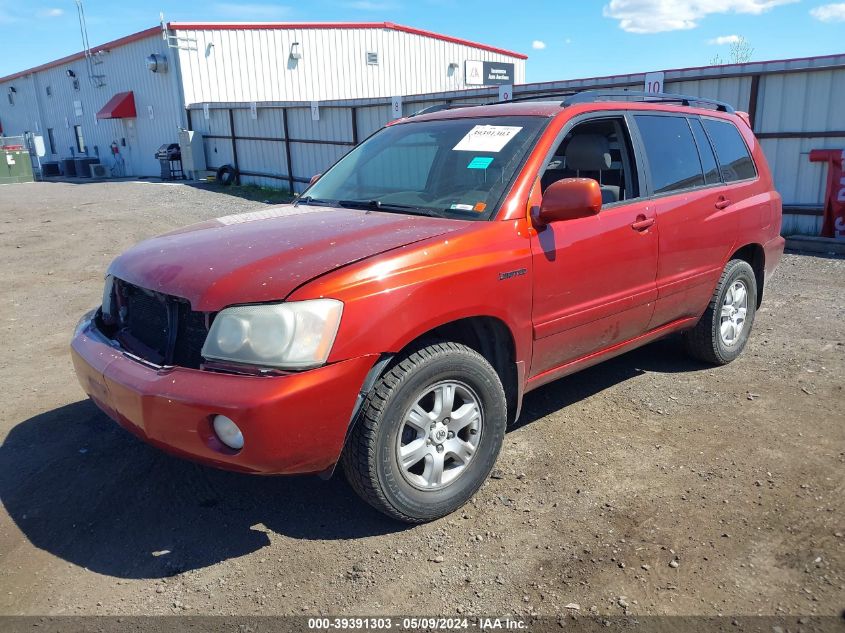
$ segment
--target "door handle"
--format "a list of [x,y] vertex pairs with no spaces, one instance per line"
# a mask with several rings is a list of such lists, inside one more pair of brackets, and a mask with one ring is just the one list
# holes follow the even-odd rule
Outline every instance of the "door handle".
[[655,218],[647,218],[643,215],[639,215],[636,220],[631,226],[633,230],[640,231],[644,231],[653,226],[655,222]]
[[722,210],[725,209],[733,203],[728,199],[721,195],[715,204],[716,209]]

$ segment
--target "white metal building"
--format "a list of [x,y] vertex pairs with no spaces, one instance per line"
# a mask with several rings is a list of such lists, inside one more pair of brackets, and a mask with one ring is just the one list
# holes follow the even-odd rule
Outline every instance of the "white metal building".
[[[487,80],[470,78],[467,69],[495,67],[497,83],[524,83],[526,55],[397,24],[383,23],[169,23],[0,79],[0,130],[8,136],[32,132],[44,135],[49,160],[87,153],[111,165],[113,143],[125,165],[125,175],[154,176],[160,172],[154,153],[163,144],[177,141],[177,129],[188,127],[186,105],[214,102],[320,101],[328,99],[388,97],[458,89]],[[122,112],[102,112],[104,107],[116,94],[132,93]]]

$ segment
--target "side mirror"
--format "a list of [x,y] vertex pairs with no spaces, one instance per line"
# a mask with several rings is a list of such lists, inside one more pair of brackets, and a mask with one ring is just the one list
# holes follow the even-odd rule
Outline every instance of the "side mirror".
[[555,222],[592,216],[598,214],[602,205],[602,196],[600,186],[596,180],[585,178],[567,178],[552,183],[544,192],[540,208],[535,217],[540,225],[545,225]]
[[309,186],[311,186],[315,184],[319,179],[322,175],[321,173],[316,173],[318,174],[313,175],[310,180],[309,182]]

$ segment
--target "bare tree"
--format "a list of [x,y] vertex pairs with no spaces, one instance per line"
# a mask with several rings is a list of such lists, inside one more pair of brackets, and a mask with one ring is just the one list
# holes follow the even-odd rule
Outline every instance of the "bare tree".
[[717,53],[712,56],[709,63],[714,66],[729,63],[734,64],[745,63],[750,61],[754,53],[754,49],[744,37],[740,36],[730,44],[729,54],[727,59],[723,59],[722,55]]
[[754,53],[754,49],[744,37],[740,36],[737,41],[730,44],[730,58],[732,63],[744,63],[750,61]]

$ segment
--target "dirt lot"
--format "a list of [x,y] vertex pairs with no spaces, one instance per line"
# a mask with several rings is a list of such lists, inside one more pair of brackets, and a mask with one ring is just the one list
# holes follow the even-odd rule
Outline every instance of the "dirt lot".
[[522,417],[507,437],[498,470],[464,512],[412,529],[391,522],[359,502],[342,478],[257,478],[216,471],[167,457],[123,432],[84,399],[73,375],[66,345],[78,316],[100,301],[103,272],[114,255],[142,238],[205,218],[258,208],[262,203],[182,185],[127,182],[0,186],[0,293],[2,410],[0,414],[0,614],[559,614],[570,602],[602,614],[839,614],[845,601],[845,260],[788,255],[769,289],[745,356],[727,368],[713,369],[686,360],[673,340],[660,342],[529,394]]

